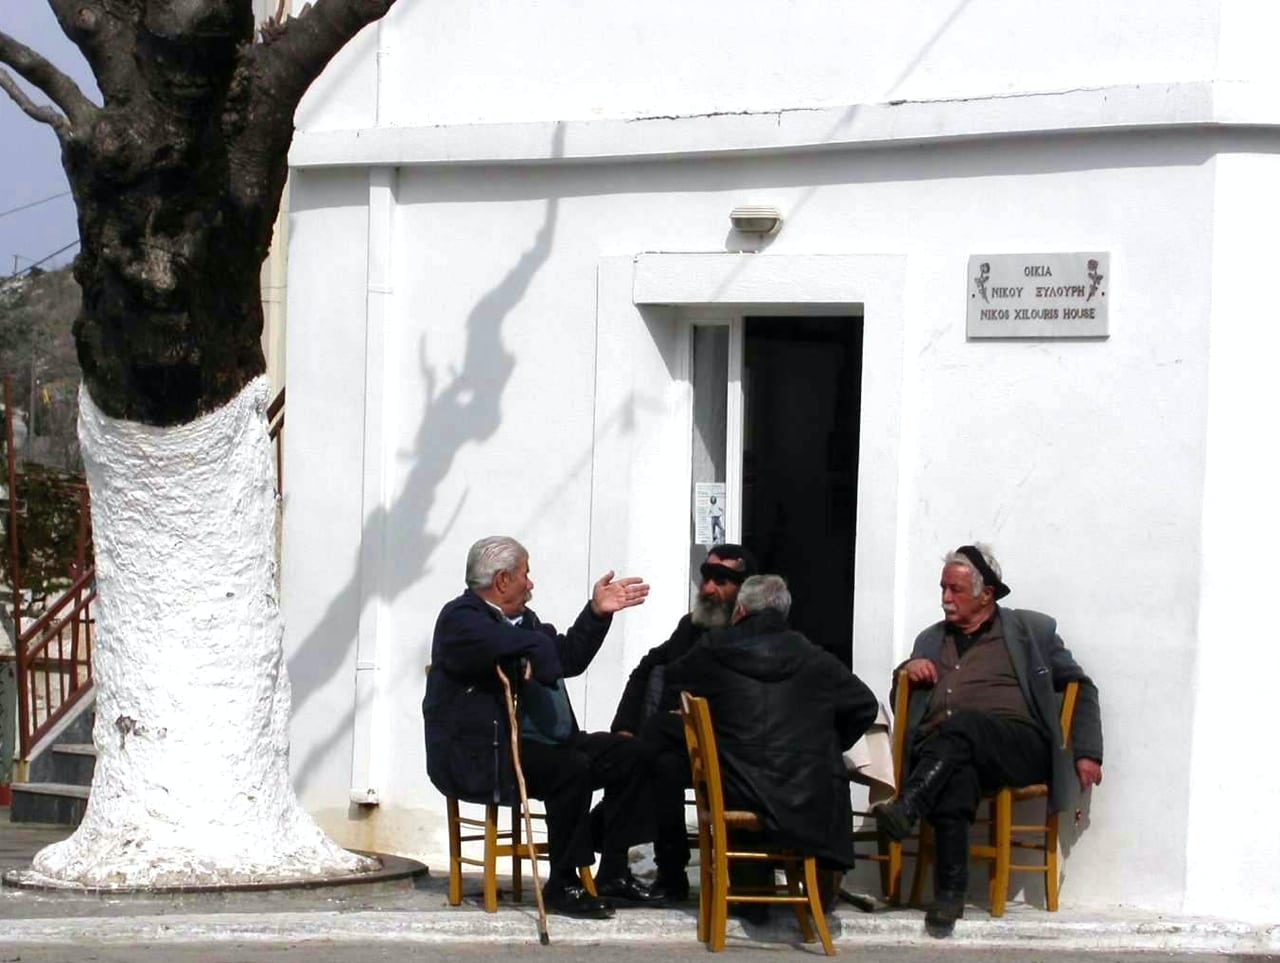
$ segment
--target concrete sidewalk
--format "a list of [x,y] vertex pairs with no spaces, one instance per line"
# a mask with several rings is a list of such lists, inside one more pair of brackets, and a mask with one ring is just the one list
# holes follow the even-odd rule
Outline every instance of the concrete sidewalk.
[[[485,913],[476,902],[479,878],[468,879],[468,898],[457,909],[447,905],[443,871],[425,878],[331,888],[163,895],[92,895],[0,888],[0,945],[260,942],[277,944],[305,942],[536,943],[536,917],[530,894],[523,905],[504,902],[496,914]],[[971,906],[957,928],[953,942],[974,946],[1058,950],[1216,952],[1243,955],[1280,954],[1280,925],[1257,925],[1213,919],[1183,919],[1136,911],[1080,911],[1067,907],[1054,914],[1015,901],[1001,919],[992,919],[982,906]],[[549,927],[553,942],[568,944],[623,943],[693,944],[696,940],[696,905],[664,910],[621,910],[612,921],[583,921],[552,916]],[[920,910],[882,908],[867,913],[844,903],[830,918],[834,937],[845,946],[938,945],[924,933]],[[67,828],[11,824],[0,809],[0,872],[25,868],[38,848],[67,835]],[[792,915],[775,911],[773,921],[763,928],[730,920],[730,942],[795,946],[800,940]]]

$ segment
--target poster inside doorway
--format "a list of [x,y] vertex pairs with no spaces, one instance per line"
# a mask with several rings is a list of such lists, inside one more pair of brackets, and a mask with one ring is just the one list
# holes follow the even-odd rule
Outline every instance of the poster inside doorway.
[[725,542],[725,518],[726,514],[725,487],[724,482],[697,482],[694,487],[694,517],[695,541],[698,545],[709,547]]

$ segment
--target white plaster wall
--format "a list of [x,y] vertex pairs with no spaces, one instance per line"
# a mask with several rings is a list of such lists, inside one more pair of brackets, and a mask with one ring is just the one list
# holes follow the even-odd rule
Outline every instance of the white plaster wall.
[[1197,583],[1184,588],[1190,597],[1199,589],[1197,620],[1199,645],[1190,697],[1184,706],[1193,728],[1189,770],[1192,774],[1185,903],[1192,911],[1276,921],[1280,875],[1276,844],[1267,829],[1280,796],[1280,775],[1263,746],[1272,731],[1270,689],[1280,670],[1280,650],[1264,627],[1270,623],[1274,572],[1272,549],[1280,539],[1274,500],[1274,362],[1280,351],[1276,303],[1269,290],[1275,276],[1270,231],[1280,205],[1272,191],[1259,188],[1277,178],[1277,160],[1261,138],[1215,160],[1215,199],[1212,326],[1208,387],[1208,460],[1204,486],[1202,562]]
[[[357,42],[360,49],[344,52],[304,104],[302,127],[313,130],[372,125],[380,101],[381,123],[402,126],[566,118],[633,117],[995,95],[1123,84],[1206,80],[1256,69],[1275,75],[1256,38],[1266,37],[1264,4],[1210,0],[1130,0],[1122,5],[1100,0],[1052,0],[1032,6],[1014,0],[905,0],[890,7],[831,0],[780,3],[775,0],[654,0],[641,4],[596,4],[567,0],[514,5],[500,0],[445,0],[435,3],[399,3],[381,27],[371,27]],[[1252,37],[1258,57],[1218,59],[1218,34],[1223,17],[1236,38]],[[382,31],[382,54],[376,61],[370,54],[376,32]],[[377,94],[379,63],[384,83]]]
[[[465,548],[478,536],[505,530],[530,546],[539,614],[561,625],[573,617],[604,565],[649,575],[660,589],[609,641],[576,704],[587,727],[607,727],[625,672],[645,648],[662,640],[684,607],[683,581],[672,573],[685,552],[658,518],[651,533],[630,527],[611,558],[592,499],[593,459],[631,450],[634,492],[657,511],[664,501],[645,495],[645,479],[679,469],[660,427],[678,407],[667,332],[650,314],[598,302],[602,274],[641,251],[723,251],[732,244],[726,214],[737,203],[772,203],[784,210],[785,227],[762,256],[811,253],[903,254],[906,263],[899,496],[904,520],[893,565],[902,572],[900,603],[855,644],[872,686],[936,613],[937,564],[941,551],[974,537],[994,541],[1015,591],[1009,602],[1055,613],[1068,643],[1101,686],[1107,737],[1106,781],[1087,808],[1088,831],[1068,841],[1064,898],[1071,905],[1139,904],[1168,911],[1180,908],[1187,869],[1191,717],[1182,698],[1164,702],[1157,693],[1189,694],[1204,673],[1196,667],[1200,538],[1215,195],[1210,141],[1206,136],[1134,134],[736,160],[639,164],[403,169],[397,184],[388,337],[399,412],[386,443],[385,569],[372,575],[386,610],[379,646],[390,759],[377,813],[346,823],[356,621],[361,492],[365,175],[304,170],[295,175],[289,310],[306,336],[291,341],[284,597],[295,682],[294,771],[303,799],[338,836],[437,859],[442,851],[443,807],[425,779],[419,706],[434,614],[459,590]],[[1112,337],[1090,343],[967,343],[964,338],[965,266],[970,252],[1099,250],[1112,254]],[[630,389],[594,381],[602,350],[633,351],[638,376]],[[598,311],[622,311],[608,342],[597,341]]]
[[[358,560],[364,521],[361,515],[361,461],[364,394],[365,297],[368,177],[361,170],[319,180],[302,178],[293,184],[289,263],[297,283],[288,287],[288,311],[300,321],[288,343],[288,368],[301,376],[289,386],[285,448],[282,577],[282,597],[286,618],[286,648],[293,691],[291,768],[303,803],[343,844],[357,845],[347,825],[355,672],[354,645],[358,615]],[[315,271],[296,273],[299,265],[315,265]]]

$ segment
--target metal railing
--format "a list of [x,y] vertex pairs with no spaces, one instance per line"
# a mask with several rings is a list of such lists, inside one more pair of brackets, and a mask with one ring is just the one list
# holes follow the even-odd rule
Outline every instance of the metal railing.
[[76,704],[92,687],[92,653],[94,633],[94,619],[91,606],[96,596],[95,569],[91,566],[75,580],[72,586],[19,635],[16,644],[19,705],[19,758],[27,761],[33,748]]

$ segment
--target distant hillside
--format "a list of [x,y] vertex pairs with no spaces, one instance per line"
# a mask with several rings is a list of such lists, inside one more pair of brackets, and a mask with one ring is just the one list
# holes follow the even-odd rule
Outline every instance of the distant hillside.
[[30,461],[70,471],[79,471],[81,467],[76,432],[77,394],[80,377],[71,330],[80,304],[80,290],[69,267],[53,271],[33,273],[0,281],[0,375],[12,375],[17,453],[20,461]]

